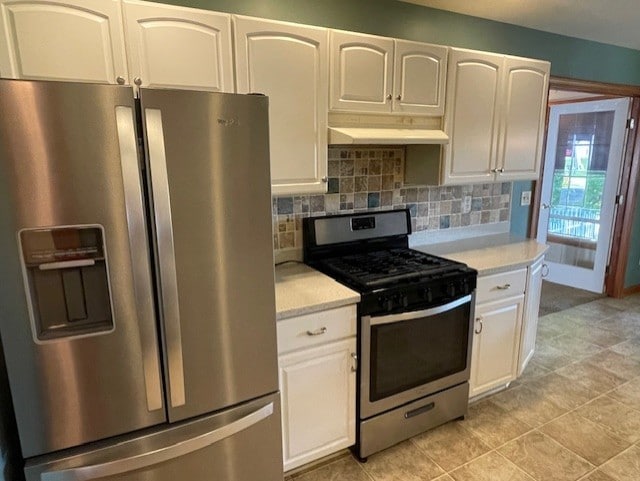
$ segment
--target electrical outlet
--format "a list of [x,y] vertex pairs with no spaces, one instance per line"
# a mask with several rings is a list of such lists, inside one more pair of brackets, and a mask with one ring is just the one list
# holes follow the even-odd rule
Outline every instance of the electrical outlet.
[[468,213],[471,211],[472,197],[468,195],[467,195],[463,197],[462,208],[462,213]]
[[530,205],[531,201],[531,191],[523,191],[521,194],[521,201],[520,205],[522,206],[526,206]]

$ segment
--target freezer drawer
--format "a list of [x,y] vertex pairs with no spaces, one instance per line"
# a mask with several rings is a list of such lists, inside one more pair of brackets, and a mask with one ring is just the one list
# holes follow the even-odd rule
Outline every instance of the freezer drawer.
[[281,441],[279,392],[220,413],[177,425],[126,441],[116,440],[113,444],[78,452],[62,457],[51,456],[31,459],[25,467],[26,481],[74,481],[99,479],[106,481],[173,481],[181,479],[193,481],[283,481]]

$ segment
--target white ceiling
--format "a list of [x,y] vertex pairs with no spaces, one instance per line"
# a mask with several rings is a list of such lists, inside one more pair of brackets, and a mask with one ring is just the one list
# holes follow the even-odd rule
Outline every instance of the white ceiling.
[[492,20],[604,43],[640,50],[640,1],[636,0],[400,0],[407,2]]

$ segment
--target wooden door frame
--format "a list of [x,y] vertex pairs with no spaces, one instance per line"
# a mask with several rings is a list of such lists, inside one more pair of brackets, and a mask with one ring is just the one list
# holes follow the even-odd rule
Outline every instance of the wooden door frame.
[[[631,229],[624,229],[624,225],[631,226],[634,218],[636,199],[639,187],[638,176],[640,172],[640,108],[640,86],[613,84],[572,79],[560,77],[550,77],[549,89],[568,90],[593,94],[598,94],[609,97],[628,97],[632,98],[631,111],[631,118],[635,119],[636,124],[634,129],[629,131],[625,145],[623,162],[621,168],[621,181],[618,192],[624,197],[624,202],[618,207],[612,233],[612,244],[608,268],[605,277],[605,293],[612,297],[621,297],[625,295],[624,281],[631,239]],[[541,163],[540,175],[535,185],[531,225],[531,237],[537,238],[538,222],[541,198],[541,188],[545,162],[549,120],[549,107],[547,113]]]

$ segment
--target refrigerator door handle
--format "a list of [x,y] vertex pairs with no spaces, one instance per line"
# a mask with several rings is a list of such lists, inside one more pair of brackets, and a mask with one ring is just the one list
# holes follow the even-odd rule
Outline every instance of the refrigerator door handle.
[[156,335],[151,276],[148,261],[148,247],[142,197],[142,191],[138,161],[137,143],[134,122],[134,113],[132,107],[116,106],[116,117],[124,191],[135,295],[136,307],[139,317],[139,324],[148,411],[162,409],[163,405],[158,343]]
[[161,303],[167,352],[167,364],[171,407],[177,407],[185,404],[185,390],[182,346],[178,289],[171,212],[171,206],[162,120],[162,115],[160,109],[145,109],[145,118],[147,137],[156,230],[156,238],[158,253],[158,264],[160,276]]
[[46,471],[41,474],[41,481],[81,481],[105,478],[141,469],[174,459],[188,454],[230,437],[254,425],[272,415],[274,410],[273,401],[251,413],[226,425],[196,437],[139,455],[118,459],[98,464],[61,470]]

